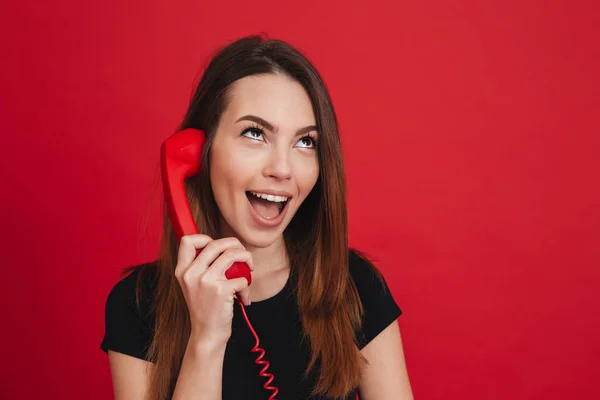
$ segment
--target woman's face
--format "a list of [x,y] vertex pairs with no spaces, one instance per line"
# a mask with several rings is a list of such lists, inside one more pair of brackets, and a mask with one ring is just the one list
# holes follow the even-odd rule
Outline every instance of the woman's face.
[[319,165],[316,145],[318,138],[315,118],[309,96],[300,84],[288,77],[278,74],[251,75],[236,81],[231,88],[228,107],[221,116],[211,150],[210,177],[215,199],[221,214],[221,235],[226,236],[235,236],[247,246],[265,248],[282,238],[283,232],[302,203],[315,185],[319,174]]

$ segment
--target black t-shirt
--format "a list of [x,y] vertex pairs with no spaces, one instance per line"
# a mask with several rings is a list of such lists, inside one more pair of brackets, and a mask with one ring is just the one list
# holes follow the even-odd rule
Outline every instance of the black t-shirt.
[[[308,399],[315,382],[314,374],[307,380],[302,380],[309,358],[309,347],[302,340],[302,328],[293,289],[293,279],[289,278],[283,289],[276,295],[263,301],[253,303],[245,310],[260,339],[260,346],[266,351],[265,358],[270,364],[269,371],[275,377],[272,384],[279,389],[278,398],[283,400]],[[150,309],[150,299],[142,300],[139,312],[135,302],[135,284],[140,271],[137,267],[133,272],[118,282],[111,291],[106,302],[105,333],[100,348],[106,352],[111,350],[145,360],[148,346],[152,337],[154,318]],[[262,367],[254,363],[259,353],[251,352],[255,342],[238,305],[235,301],[231,336],[226,349],[223,368],[222,400],[255,399],[267,399],[271,393],[262,388],[267,379],[258,375]],[[360,350],[402,314],[385,282],[380,280],[371,265],[352,250],[349,259],[349,268],[365,310],[361,329],[358,333]],[[355,400],[356,392],[346,398]],[[149,282],[144,282],[148,288],[152,286]]]

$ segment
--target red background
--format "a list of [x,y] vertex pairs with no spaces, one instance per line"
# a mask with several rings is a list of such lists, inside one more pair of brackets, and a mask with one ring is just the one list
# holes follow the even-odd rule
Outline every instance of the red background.
[[599,9],[593,2],[370,1],[356,7],[349,2],[236,2],[54,1],[4,1],[0,10],[0,106],[3,263],[0,398],[104,399],[113,396],[107,358],[98,347],[103,334],[104,301],[122,268],[152,258],[157,247],[160,195],[157,166],[159,143],[174,130],[183,116],[195,77],[217,46],[245,34],[261,32],[287,40],[305,52],[322,72],[338,110],[348,171],[351,243],[375,256],[405,314],[401,318],[407,363],[416,399],[599,399],[600,298],[599,79]]

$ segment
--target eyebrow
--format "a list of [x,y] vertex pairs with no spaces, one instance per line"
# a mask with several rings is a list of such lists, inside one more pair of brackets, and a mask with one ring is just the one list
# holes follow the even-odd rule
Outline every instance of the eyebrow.
[[[254,122],[263,126],[268,130],[276,133],[279,128],[275,129],[274,125],[265,120],[264,119],[254,115],[245,115],[236,120],[236,123],[245,120]],[[311,125],[300,129],[296,132],[296,136],[302,135],[312,131],[319,131],[315,125]]]

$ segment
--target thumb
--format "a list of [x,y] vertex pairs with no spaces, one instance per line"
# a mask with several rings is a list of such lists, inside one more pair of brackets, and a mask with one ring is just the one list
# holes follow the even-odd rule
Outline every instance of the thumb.
[[231,293],[235,293],[240,295],[240,297],[244,304],[248,304],[250,299],[249,296],[249,287],[248,282],[245,278],[241,277],[239,278],[229,279],[225,284]]
[[[244,305],[248,306],[251,304],[250,287],[247,287],[238,292],[238,296],[239,296],[241,300]],[[244,279],[246,278],[241,278]]]

